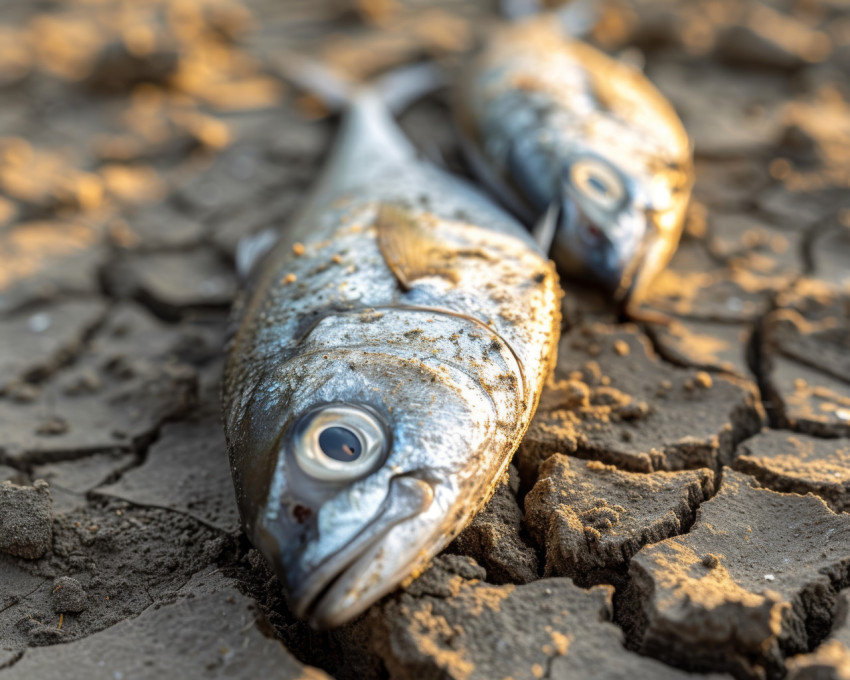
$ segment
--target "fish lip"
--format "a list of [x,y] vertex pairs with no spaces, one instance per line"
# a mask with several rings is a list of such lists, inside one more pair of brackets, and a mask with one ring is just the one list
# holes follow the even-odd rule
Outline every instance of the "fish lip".
[[[351,575],[351,570],[357,566],[358,562],[380,543],[391,529],[427,510],[434,498],[434,484],[418,473],[412,472],[392,478],[390,492],[376,515],[358,533],[348,546],[328,557],[315,568],[289,596],[290,605],[294,613],[301,619],[307,619],[312,627],[318,630],[333,627],[353,617],[384,593],[379,593],[364,603],[354,613],[347,616],[348,611],[336,612],[328,598],[335,586],[347,577],[356,582],[356,573]],[[412,491],[414,495],[408,499],[408,507],[397,503],[401,495]],[[410,565],[404,563],[395,571],[407,573]],[[388,579],[386,590],[394,588],[396,579]],[[379,528],[372,537],[368,535],[375,527]]]

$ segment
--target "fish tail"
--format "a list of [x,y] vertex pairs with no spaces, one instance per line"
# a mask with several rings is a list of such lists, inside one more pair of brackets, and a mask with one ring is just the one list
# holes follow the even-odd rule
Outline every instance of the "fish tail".
[[444,69],[432,62],[421,62],[403,66],[383,74],[372,85],[367,84],[384,103],[395,116],[423,97],[448,85],[448,78]]
[[509,21],[516,22],[533,16],[544,15],[550,19],[554,19],[558,24],[565,37],[578,39],[587,36],[598,22],[599,16],[599,3],[592,0],[572,0],[555,10],[550,11],[545,8],[545,3],[541,0],[500,0],[500,13]]
[[295,53],[286,53],[277,63],[277,71],[288,82],[320,99],[323,105],[332,113],[338,113],[351,105],[358,99],[378,99],[393,116],[400,113],[419,99],[447,85],[448,79],[444,70],[436,64],[425,62],[405,65],[366,82],[355,82],[318,61]]
[[354,98],[357,88],[356,84],[337,72],[318,61],[294,52],[286,51],[275,61],[275,69],[282,78],[299,89],[316,96],[329,111],[337,113],[346,108]]

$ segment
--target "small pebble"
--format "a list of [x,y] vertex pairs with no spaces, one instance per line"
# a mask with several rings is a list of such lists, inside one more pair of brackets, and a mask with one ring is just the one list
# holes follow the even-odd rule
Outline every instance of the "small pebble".
[[69,431],[69,425],[63,418],[56,416],[42,423],[36,430],[36,434],[48,436],[54,436],[64,434]]
[[716,555],[709,553],[704,555],[702,559],[702,564],[707,568],[712,569],[719,565],[719,561]]
[[713,385],[713,381],[711,377],[706,371],[701,371],[696,374],[695,379],[695,383],[699,386],[705,389],[710,389]]
[[46,313],[38,313],[31,316],[28,320],[28,326],[29,330],[35,333],[41,333],[49,329],[51,322],[51,317]]
[[621,356],[626,356],[629,354],[630,350],[628,343],[621,339],[619,339],[614,342],[613,348],[616,353]]

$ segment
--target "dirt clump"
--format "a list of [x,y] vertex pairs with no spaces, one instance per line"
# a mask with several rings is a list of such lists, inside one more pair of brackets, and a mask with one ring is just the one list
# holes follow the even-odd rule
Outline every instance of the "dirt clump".
[[538,545],[546,546],[545,576],[568,576],[581,586],[604,582],[622,582],[621,575],[631,558],[644,546],[684,532],[690,526],[701,503],[713,494],[714,474],[708,469],[676,472],[630,473],[594,461],[586,462],[556,453],[544,462],[540,469],[538,482],[525,498],[526,522]]
[[718,495],[702,505],[691,531],[644,548],[630,561],[630,610],[623,614],[635,627],[630,633],[639,650],[689,670],[730,672],[738,677],[776,677],[782,673],[783,656],[806,652],[828,634],[838,594],[850,575],[850,516],[831,512],[820,498],[779,493],[759,488],[753,478],[726,468]]
[[[736,442],[761,430],[763,415],[752,384],[729,376],[706,380],[698,371],[671,366],[660,361],[651,350],[648,340],[634,328],[616,328],[593,324],[573,330],[562,338],[555,372],[541,397],[540,406],[516,457],[523,483],[530,485],[536,477],[538,464],[557,452],[604,462],[630,471],[645,472],[706,467],[712,469],[731,461]],[[629,346],[629,354],[623,354],[622,346]]]
[[533,548],[524,542],[521,532],[523,515],[516,498],[519,487],[518,471],[511,466],[508,479],[497,487],[490,500],[446,550],[447,552],[469,556],[485,567],[490,582],[500,584],[507,583],[522,584],[538,579],[537,556]]
[[821,497],[834,512],[842,512],[850,506],[850,439],[823,439],[781,431],[767,430],[739,445],[733,468],[753,476],[764,486],[776,491],[802,494],[811,493]]
[[52,593],[52,607],[54,612],[61,613],[79,613],[84,611],[88,605],[88,595],[80,583],[76,579],[69,577],[61,577],[54,582]]
[[32,486],[19,486],[7,481],[0,484],[0,551],[22,558],[33,560],[41,558],[52,548],[53,541],[52,518],[52,499],[48,483],[42,480],[36,480]]

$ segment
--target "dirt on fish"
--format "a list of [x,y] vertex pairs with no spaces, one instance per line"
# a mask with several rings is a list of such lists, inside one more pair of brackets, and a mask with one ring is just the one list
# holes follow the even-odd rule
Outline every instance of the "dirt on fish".
[[[606,51],[643,61],[647,75],[676,108],[694,144],[696,183],[682,244],[643,302],[646,311],[670,315],[672,323],[623,323],[597,290],[564,280],[563,331],[557,364],[509,473],[486,507],[423,574],[344,627],[318,634],[293,616],[270,568],[241,532],[218,412],[227,310],[238,286],[234,262],[238,239],[291,219],[315,179],[336,122],[282,78],[287,51],[301,50],[358,79],[427,55],[457,65],[496,19],[489,2],[321,2],[281,4],[264,0],[128,3],[0,3],[0,549],[0,678],[242,677],[418,679],[707,677],[758,680],[846,677],[850,656],[850,482],[850,327],[850,187],[850,44],[848,7],[833,1],[700,3],[629,0],[607,3],[589,39]],[[424,155],[467,177],[443,92],[417,103],[400,121]]]

